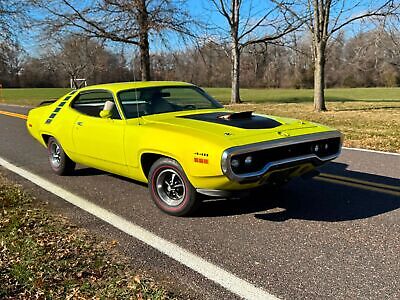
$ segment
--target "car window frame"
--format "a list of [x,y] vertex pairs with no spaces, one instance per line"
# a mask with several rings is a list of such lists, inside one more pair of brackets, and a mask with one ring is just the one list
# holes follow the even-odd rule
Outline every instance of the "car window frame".
[[109,90],[105,89],[89,89],[91,90],[86,90],[78,92],[71,100],[69,104],[69,107],[73,110],[82,115],[93,118],[102,119],[100,116],[96,117],[96,116],[89,115],[82,112],[73,107],[74,102],[78,100],[81,95],[83,95],[93,93],[103,92],[107,93],[111,95],[115,105],[116,105],[118,114],[119,114],[120,119],[110,118],[113,120],[125,120],[125,117],[123,113],[118,100],[113,92]]

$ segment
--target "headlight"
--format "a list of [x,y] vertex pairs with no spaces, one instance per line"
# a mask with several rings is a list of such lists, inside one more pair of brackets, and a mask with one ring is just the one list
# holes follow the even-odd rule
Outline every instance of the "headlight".
[[311,146],[311,151],[315,153],[319,151],[320,149],[319,145],[317,144],[315,144]]
[[245,165],[250,165],[253,161],[253,157],[252,156],[248,156],[246,157],[244,163],[245,161]]
[[231,162],[231,166],[235,168],[238,168],[240,164],[239,160],[237,159],[232,159]]

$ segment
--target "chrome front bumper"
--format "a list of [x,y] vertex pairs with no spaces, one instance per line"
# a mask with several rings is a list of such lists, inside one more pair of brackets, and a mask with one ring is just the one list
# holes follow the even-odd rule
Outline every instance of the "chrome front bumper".
[[[339,131],[329,131],[325,132],[305,135],[285,138],[264,142],[253,144],[229,148],[223,152],[221,162],[221,167],[224,174],[231,180],[238,182],[243,182],[256,181],[262,178],[265,174],[271,170],[309,163],[315,165],[319,165],[323,163],[334,159],[338,157],[341,151],[341,147],[343,136]],[[237,174],[232,170],[231,163],[232,157],[236,155],[251,153],[258,151],[274,148],[305,143],[322,141],[327,139],[331,139],[334,138],[340,138],[341,141],[339,147],[339,151],[332,155],[321,157],[314,153],[300,156],[296,156],[279,160],[267,162],[263,168],[255,172],[241,174]]]

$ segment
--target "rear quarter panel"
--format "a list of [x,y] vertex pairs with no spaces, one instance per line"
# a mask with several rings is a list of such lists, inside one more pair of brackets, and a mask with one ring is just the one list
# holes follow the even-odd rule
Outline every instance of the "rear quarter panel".
[[43,137],[45,135],[53,136],[60,142],[67,154],[73,150],[71,135],[71,130],[76,114],[69,108],[69,104],[75,95],[70,93],[58,99],[55,103],[49,105],[35,108],[29,111],[27,122],[27,127],[31,135],[41,143],[45,148],[47,146]]
[[50,105],[36,108],[30,110],[28,114],[27,122],[26,122],[29,133],[45,147],[47,146],[42,136],[45,133],[42,128],[51,112],[52,112],[54,104]]

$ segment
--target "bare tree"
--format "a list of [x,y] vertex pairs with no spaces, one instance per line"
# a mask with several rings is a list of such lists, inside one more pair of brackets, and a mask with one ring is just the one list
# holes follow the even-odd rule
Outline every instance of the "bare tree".
[[25,24],[26,20],[25,7],[23,1],[13,0],[0,0],[0,80],[4,86],[19,86],[19,77],[23,62],[23,56],[24,52],[22,47],[17,38],[17,33]]
[[4,40],[7,39],[13,39],[15,31],[18,30],[26,19],[25,18],[25,6],[23,1],[13,0],[0,0],[0,39]]
[[84,37],[77,38],[73,37],[67,37],[59,42],[58,50],[52,51],[49,62],[55,66],[59,65],[68,75],[74,82],[76,89],[77,87],[74,79],[81,78],[87,78],[92,75],[96,68],[101,68],[102,63],[100,60],[101,51],[104,48],[100,44],[93,42],[88,38]]
[[[400,69],[400,30],[399,26],[400,22],[400,15],[398,15],[392,20],[386,24],[384,23],[380,24],[378,33],[381,37],[383,36],[384,43],[384,47],[386,54],[385,60],[390,64]],[[382,40],[382,38],[379,39]]]
[[149,46],[151,36],[158,37],[164,34],[169,34],[173,33],[181,35],[191,35],[190,25],[193,24],[189,14],[184,8],[185,0],[94,0],[85,2],[74,0],[30,0],[43,10],[47,12],[47,18],[38,21],[47,29],[47,33],[51,35],[68,32],[69,34],[78,32],[90,38],[96,38],[138,46],[140,50],[141,80],[151,80]]
[[330,39],[348,25],[357,21],[364,20],[370,18],[385,17],[395,12],[398,5],[393,0],[387,1],[358,1],[334,0],[308,0],[291,2],[275,0],[272,0],[284,11],[299,19],[303,19],[304,14],[308,16],[306,25],[312,36],[313,55],[314,63],[314,109],[317,111],[325,111],[326,107],[324,94],[325,84],[325,70],[327,46]]
[[24,52],[21,46],[16,42],[12,42],[8,40],[6,41],[0,42],[0,81],[4,85],[10,87],[20,87],[20,74],[24,64]]
[[[210,0],[213,5],[221,16],[223,16],[228,24],[229,50],[231,61],[231,85],[232,89],[231,96],[231,103],[240,103],[240,58],[242,50],[246,47],[250,45],[275,41],[280,39],[284,36],[300,27],[302,21],[297,18],[288,17],[287,13],[283,11],[279,11],[276,6],[269,2],[265,6],[265,2],[262,11],[256,9],[252,2],[247,2],[240,0]],[[246,2],[246,7],[243,6]]]
[[[3,55],[3,60],[0,56],[0,81],[6,86],[18,86],[18,78],[22,87],[49,87],[66,86],[68,78],[72,76],[67,73],[72,71],[75,76],[90,77],[90,84],[133,80],[132,64],[126,60],[125,49],[109,48],[95,40],[88,40],[84,37],[62,36],[60,43],[53,43],[47,47],[42,47],[40,52],[34,57],[27,57],[27,53],[19,51],[16,47],[9,48],[9,43],[0,43],[0,51]],[[340,33],[330,40],[327,55],[325,87],[349,87],[400,86],[400,34],[395,27],[388,32],[381,27],[371,28],[371,23],[368,23],[368,30],[350,34]],[[241,87],[252,88],[312,88],[314,74],[311,36],[306,32],[298,31],[291,45],[286,42],[291,37],[285,37],[285,47],[268,43],[250,45],[241,51],[241,73],[240,79]],[[230,47],[226,44],[210,41],[200,45],[200,48],[190,47],[162,52],[155,52],[151,54],[153,80],[184,80],[208,87],[228,87],[231,83],[230,74],[231,64],[226,52]],[[87,65],[79,72],[73,72],[81,65]],[[140,65],[139,57],[134,65]]]
[[[22,86],[31,87],[64,87],[69,85],[71,78],[89,78],[88,83],[94,84],[110,82],[127,81],[132,80],[132,74],[127,65],[123,51],[114,48],[110,49],[103,44],[95,40],[86,37],[66,36],[60,41],[54,43],[41,49],[39,55],[25,58],[22,64],[20,80]],[[1,71],[1,60],[0,62],[0,73]]]

